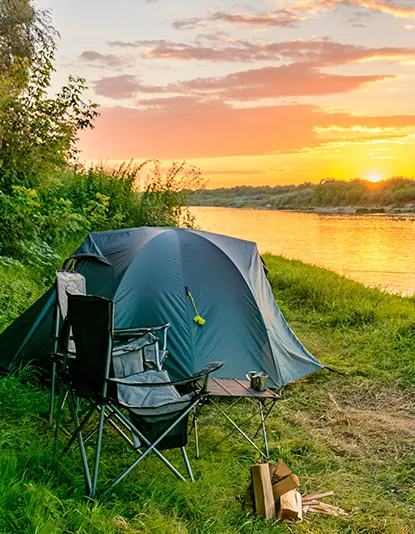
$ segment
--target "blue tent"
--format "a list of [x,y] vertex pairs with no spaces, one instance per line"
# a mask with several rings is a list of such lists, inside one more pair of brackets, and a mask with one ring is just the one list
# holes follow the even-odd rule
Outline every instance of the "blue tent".
[[[268,374],[271,386],[280,387],[299,379],[323,367],[303,346],[287,324],[274,299],[255,243],[222,235],[189,229],[140,227],[133,229],[90,233],[84,242],[66,263],[85,276],[88,293],[113,299],[115,303],[115,328],[123,328],[153,325],[170,322],[168,349],[170,353],[165,365],[173,379],[190,375],[211,361],[225,362],[217,377],[243,379],[247,371],[262,371]],[[0,336],[0,365],[11,369],[27,361],[44,359],[51,350],[52,343],[50,337],[55,296],[53,289],[49,291]],[[202,326],[193,320],[197,314],[206,321]]]

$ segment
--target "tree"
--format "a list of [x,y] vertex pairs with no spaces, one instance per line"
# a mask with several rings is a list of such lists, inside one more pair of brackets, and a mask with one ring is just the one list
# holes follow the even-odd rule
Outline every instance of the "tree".
[[53,71],[54,45],[50,45],[36,54],[28,67],[28,60],[17,60],[6,75],[0,76],[0,189],[9,191],[12,185],[22,185],[30,187],[37,185],[39,179],[46,179],[53,171],[60,169],[75,158],[77,153],[76,145],[79,130],[93,127],[93,121],[97,114],[97,104],[83,101],[82,96],[87,87],[84,79],[70,76],[66,84],[54,98],[49,95],[50,79]]
[[38,50],[54,44],[58,35],[51,23],[51,17],[49,11],[45,10],[36,10],[33,6],[31,0],[0,0],[0,75],[7,73],[18,60],[26,59],[29,63],[35,56]]
[[93,121],[97,113],[97,105],[83,100],[83,93],[86,88],[85,79],[70,76],[65,86],[54,97],[49,94],[54,57],[56,32],[51,27],[48,13],[33,10],[30,0],[0,0],[0,222],[0,255],[4,254],[19,258],[36,256],[33,247],[37,247],[39,258],[49,254],[46,247],[86,226],[88,221],[80,214],[73,211],[71,202],[58,197],[57,190],[61,175],[77,156],[76,146],[79,130],[93,127]]

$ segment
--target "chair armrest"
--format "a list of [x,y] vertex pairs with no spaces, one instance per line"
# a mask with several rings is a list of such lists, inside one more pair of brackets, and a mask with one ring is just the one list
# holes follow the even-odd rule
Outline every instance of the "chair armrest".
[[119,378],[107,378],[106,380],[112,383],[120,384],[128,386],[139,387],[145,387],[149,388],[154,387],[177,386],[184,385],[197,382],[201,380],[201,379],[205,379],[205,383],[202,389],[206,388],[207,381],[209,374],[219,369],[223,366],[223,362],[212,362],[207,365],[202,369],[189,378],[174,381],[162,382],[154,382],[150,383],[142,382],[132,382],[125,379]]
[[136,334],[141,334],[165,330],[171,326],[170,323],[164,323],[166,324],[153,326],[145,327],[120,328],[114,329],[114,337],[127,337]]

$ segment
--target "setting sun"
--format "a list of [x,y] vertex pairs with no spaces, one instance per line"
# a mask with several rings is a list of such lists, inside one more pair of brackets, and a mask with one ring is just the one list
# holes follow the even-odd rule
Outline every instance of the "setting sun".
[[374,183],[379,182],[384,179],[380,174],[370,174],[367,178],[367,180]]

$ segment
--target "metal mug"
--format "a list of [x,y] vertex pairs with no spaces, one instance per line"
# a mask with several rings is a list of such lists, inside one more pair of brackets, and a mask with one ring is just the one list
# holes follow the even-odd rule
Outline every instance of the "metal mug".
[[259,392],[261,392],[266,391],[267,387],[267,381],[268,375],[262,372],[252,371],[250,371],[246,373],[246,377],[250,382],[250,387],[255,390]]
[[259,372],[253,376],[251,380],[251,385],[253,389],[259,392],[263,392],[267,390],[267,380],[268,376],[267,374],[262,372]]

